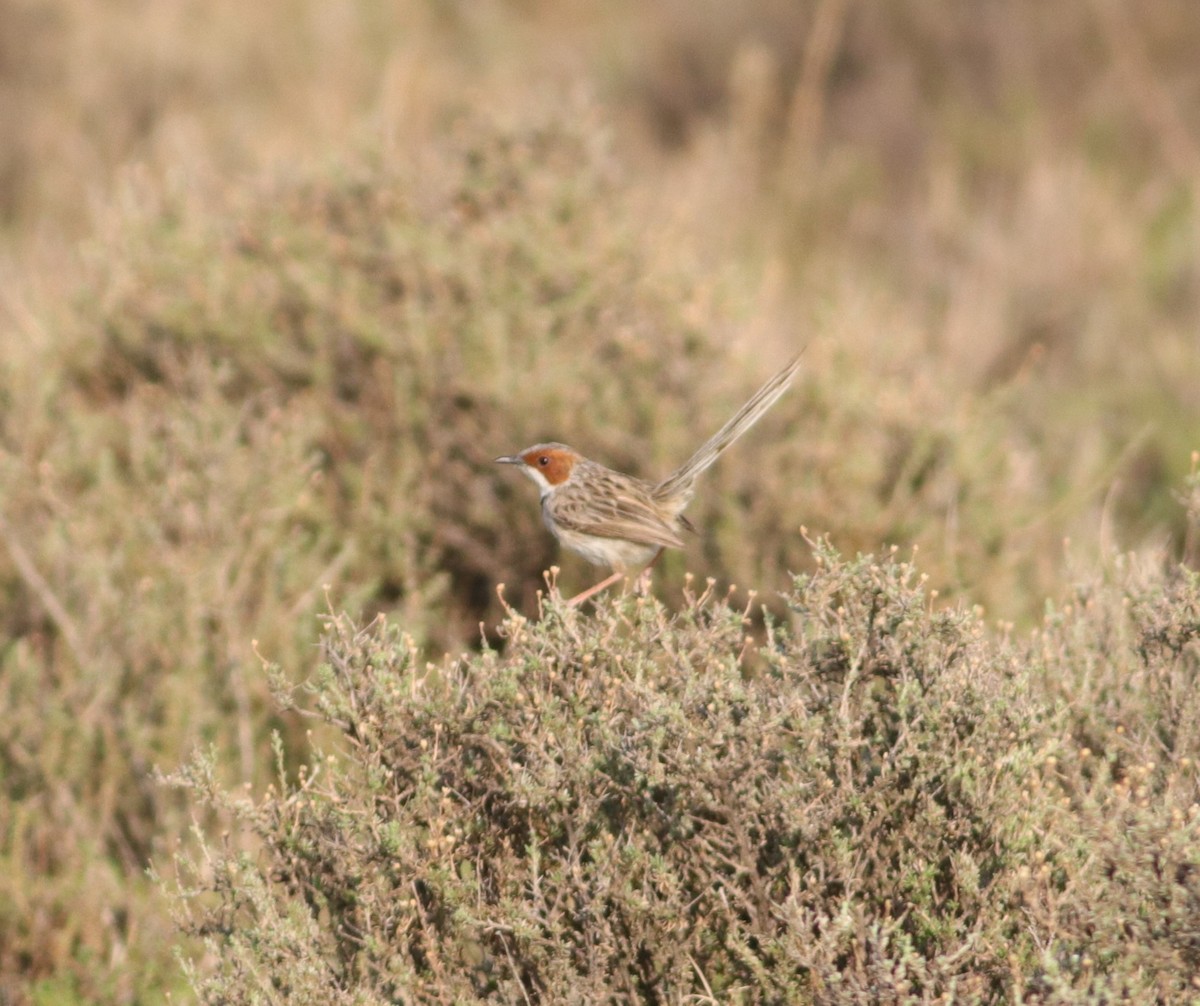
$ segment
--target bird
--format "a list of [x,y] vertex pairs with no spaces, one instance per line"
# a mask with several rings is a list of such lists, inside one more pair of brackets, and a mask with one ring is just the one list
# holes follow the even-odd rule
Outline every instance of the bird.
[[683,513],[693,497],[696,479],[714,463],[722,453],[757,422],[787,390],[799,369],[802,352],[768,381],[744,405],[678,469],[656,484],[604,467],[563,443],[546,441],[494,459],[495,463],[516,466],[539,487],[543,521],[560,544],[595,565],[611,567],[612,575],[569,599],[566,604],[575,607],[625,577],[629,570],[643,567],[638,582],[643,585],[666,548],[684,548],[683,533],[696,530]]

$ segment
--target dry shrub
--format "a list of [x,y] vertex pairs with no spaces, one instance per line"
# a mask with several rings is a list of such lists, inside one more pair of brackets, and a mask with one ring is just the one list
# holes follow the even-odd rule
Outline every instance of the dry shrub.
[[[222,781],[259,782],[271,728],[280,727],[289,760],[304,748],[293,721],[279,719],[248,657],[251,639],[290,668],[305,664],[325,583],[346,610],[387,611],[433,653],[469,645],[496,616],[495,581],[526,611],[554,550],[527,486],[488,469],[493,454],[551,436],[641,476],[666,473],[796,344],[815,336],[799,385],[707,479],[691,513],[704,535],[660,569],[660,596],[676,597],[684,565],[739,582],[775,586],[810,562],[797,523],[832,531],[845,550],[916,541],[934,584],[1022,620],[1063,591],[1062,537],[1089,554],[1172,535],[1196,563],[1195,527],[1170,500],[1195,445],[1198,393],[1195,160],[1196,20],[1188,0],[1149,0],[1132,21],[1118,3],[1017,3],[955,12],[925,0],[897,4],[364,4],[203,2],[92,4],[74,0],[0,0],[0,545],[0,999],[141,1002],[175,983],[160,902],[142,870],[190,826],[189,809],[150,772],[213,742]],[[1070,823],[1093,798],[1095,827],[1121,809],[1106,853],[1066,860],[1090,886],[1102,861],[1117,864],[1148,897],[1134,918],[1106,908],[1089,927],[1115,934],[1187,904],[1136,836],[1164,838],[1155,798],[1188,817],[1191,774],[1172,775],[1163,752],[1191,745],[1189,616],[1146,591],[1148,657],[1107,660],[1097,612],[1056,612],[1026,657],[1086,768],[1055,768]],[[1060,890],[1037,909],[1045,960],[1013,968],[1014,988],[1082,988],[1064,946],[1086,947],[1076,903]],[[659,124],[660,144],[631,142],[624,111]],[[83,267],[53,239],[83,232],[92,252]],[[1125,951],[1149,954],[1148,974],[1166,944],[1153,935]],[[243,169],[283,162],[265,182]],[[573,97],[605,94],[604,115]],[[818,52],[812,24],[834,28]],[[447,112],[485,107],[487,122]],[[1108,622],[1133,632],[1118,604]],[[565,561],[572,588],[586,571]]]
[[449,648],[473,636],[481,616],[497,611],[493,588],[500,581],[535,584],[555,553],[528,495],[490,464],[502,452],[566,432],[636,468],[627,437],[648,437],[669,408],[697,407],[708,389],[691,368],[719,355],[713,339],[681,321],[675,299],[686,299],[674,279],[647,274],[625,215],[623,181],[594,122],[499,132],[467,118],[416,166],[368,155],[246,197],[212,221],[187,205],[156,205],[121,230],[122,270],[106,270],[76,308],[73,352],[67,356],[67,395],[84,412],[115,413],[120,424],[147,400],[173,411],[203,401],[217,431],[233,423],[249,432],[279,419],[284,449],[307,469],[299,541],[350,583],[365,607],[402,608],[421,642]]
[[[311,617],[328,583],[348,611],[390,611],[423,648],[438,652],[467,646],[498,614],[494,585],[505,580],[520,610],[530,610],[542,570],[556,555],[528,485],[492,468],[490,457],[551,436],[636,475],[664,474],[720,423],[811,328],[763,321],[730,338],[728,288],[686,260],[670,269],[637,217],[630,173],[610,155],[603,119],[585,104],[571,117],[503,132],[469,117],[445,123],[442,141],[401,164],[384,154],[361,154],[228,193],[224,200],[149,187],[114,217],[87,264],[87,282],[35,324],[38,340],[6,342],[0,387],[2,628],[12,643],[0,655],[0,705],[19,712],[0,723],[9,800],[0,810],[0,892],[22,910],[0,917],[0,974],[14,986],[55,974],[89,997],[128,1001],[165,956],[142,866],[189,825],[185,807],[153,782],[151,767],[176,764],[200,743],[218,744],[223,780],[259,781],[270,729],[280,726],[290,757],[303,747],[292,721],[277,722],[263,680],[246,668],[251,639],[289,666],[300,666],[316,635]],[[890,307],[855,295],[817,326],[798,386],[710,473],[691,513],[703,533],[685,554],[664,561],[658,589],[669,597],[688,563],[736,583],[774,584],[809,565],[796,514],[852,547],[926,538],[931,574],[1002,610],[1026,613],[1061,580],[1059,514],[1092,519],[1086,500],[1112,446],[1072,439],[1056,421],[1071,400],[1024,377],[980,400]],[[591,572],[567,560],[571,586]],[[1163,424],[1171,438],[1190,436],[1185,423]],[[1164,370],[1184,385],[1189,364]]]
[[[78,982],[84,996],[130,1000],[137,978],[168,955],[146,902],[145,863],[189,823],[184,807],[151,778],[154,765],[175,766],[202,742],[221,746],[224,779],[252,782],[262,773],[271,727],[282,726],[290,750],[303,744],[293,725],[275,720],[263,679],[248,671],[251,641],[292,664],[309,652],[325,585],[353,611],[396,611],[423,647],[448,651],[477,638],[481,618],[495,619],[498,580],[528,594],[554,553],[533,497],[490,464],[495,455],[567,430],[629,463],[628,431],[683,436],[660,418],[705,401],[713,429],[736,403],[692,374],[721,351],[680,318],[679,286],[644,269],[625,213],[620,178],[594,122],[500,132],[466,118],[417,167],[366,156],[233,195],[218,213],[180,193],[156,195],[121,214],[89,266],[89,281],[53,313],[52,334],[30,346],[11,345],[0,382],[1,586],[5,596],[0,706],[17,712],[0,723],[7,800],[0,810],[0,891],[25,909],[0,917],[0,985],[55,975]],[[763,375],[748,363],[737,396]]]
[[[323,668],[299,694],[280,688],[322,726],[310,765],[254,802],[221,793],[204,758],[183,776],[196,795],[240,817],[242,840],[179,861],[184,926],[206,940],[210,969],[192,969],[196,990],[204,1002],[453,1002],[475,997],[503,1002],[698,1001],[786,1003],[1183,1001],[1197,965],[1193,918],[1200,889],[1195,757],[1136,771],[1136,781],[1106,797],[1105,748],[1080,759],[1069,716],[1035,686],[1042,668],[1028,654],[989,633],[972,612],[936,610],[907,562],[845,559],[819,543],[817,571],[795,581],[787,625],[769,624],[764,646],[750,648],[744,612],[704,592],[672,616],[654,601],[624,597],[583,616],[550,597],[536,624],[510,611],[504,648],[432,667],[396,624],[328,619]],[[1052,653],[1092,627],[1085,610],[1045,638]],[[1088,675],[1073,658],[1063,668],[1080,685]]]

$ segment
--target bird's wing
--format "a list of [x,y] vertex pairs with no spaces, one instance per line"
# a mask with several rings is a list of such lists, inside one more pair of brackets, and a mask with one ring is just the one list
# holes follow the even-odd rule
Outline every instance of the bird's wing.
[[637,480],[591,463],[586,478],[563,486],[545,499],[544,504],[553,520],[569,531],[600,537],[626,540],[650,546],[684,547],[684,543],[671,521],[652,500],[649,486]]

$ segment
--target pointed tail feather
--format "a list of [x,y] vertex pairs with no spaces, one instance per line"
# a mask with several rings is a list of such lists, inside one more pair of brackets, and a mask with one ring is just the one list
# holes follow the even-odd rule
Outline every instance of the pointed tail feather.
[[688,461],[655,487],[654,494],[657,499],[663,500],[682,497],[683,504],[690,500],[695,479],[715,462],[721,453],[758,421],[787,390],[799,369],[802,352],[764,385],[723,427],[698,449]]

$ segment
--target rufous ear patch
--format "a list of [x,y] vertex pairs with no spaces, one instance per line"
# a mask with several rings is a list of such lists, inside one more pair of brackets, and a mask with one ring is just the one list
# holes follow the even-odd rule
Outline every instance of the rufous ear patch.
[[549,484],[553,486],[559,485],[569,477],[577,459],[575,453],[558,448],[541,448],[526,452],[522,457],[525,464],[541,473]]

